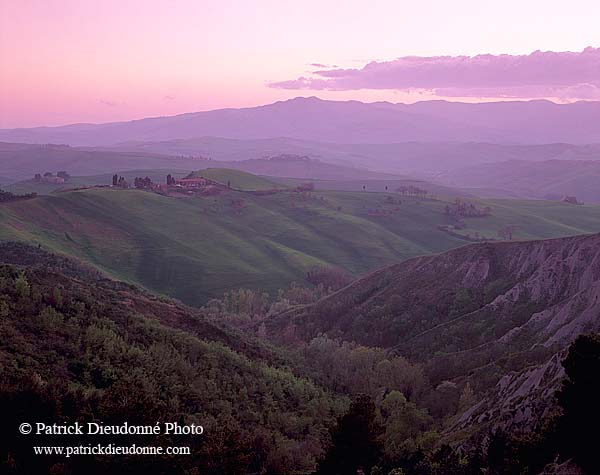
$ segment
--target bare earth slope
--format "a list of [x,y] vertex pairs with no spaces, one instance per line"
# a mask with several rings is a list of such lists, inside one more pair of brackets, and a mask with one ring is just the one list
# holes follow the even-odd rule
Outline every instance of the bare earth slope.
[[505,426],[538,419],[552,407],[554,394],[563,376],[561,361],[566,348],[579,334],[600,330],[600,234],[549,240],[470,245],[438,255],[418,257],[373,273],[312,306],[293,310],[278,316],[271,324],[270,334],[306,339],[323,332],[336,337],[384,347],[425,364],[434,383],[446,380],[469,380],[475,389],[485,394],[478,404],[465,412],[454,428],[469,430],[489,424]]

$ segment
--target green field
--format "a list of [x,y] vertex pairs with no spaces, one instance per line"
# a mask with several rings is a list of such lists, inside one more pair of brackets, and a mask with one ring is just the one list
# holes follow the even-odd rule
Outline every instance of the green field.
[[[22,181],[1,187],[3,190],[18,194],[36,193],[39,195],[46,195],[58,191],[68,190],[81,187],[100,185],[108,185],[112,183],[113,172],[104,174],[85,176],[73,176],[65,184],[40,183],[30,180]],[[189,171],[154,169],[146,169],[142,170],[134,170],[117,172],[132,184],[135,177],[148,177],[156,183],[165,183],[167,174],[171,174],[174,178],[182,178],[188,175]]]
[[223,168],[209,168],[197,171],[190,175],[194,177],[203,177],[225,185],[229,184],[232,189],[243,191],[256,191],[287,188],[286,186],[275,182],[263,177],[242,171]]
[[502,225],[513,225],[517,227],[515,239],[536,239],[568,236],[600,231],[600,224],[599,217],[600,205],[575,205],[556,201],[500,199],[477,199],[478,206],[483,207],[488,206],[492,208],[492,216],[484,218],[472,218],[467,220],[468,227],[460,233],[468,233],[472,235],[478,231],[482,236],[497,237],[497,232]]
[[428,190],[428,195],[450,197],[474,197],[475,195],[459,188],[453,188],[417,179],[407,178],[375,179],[334,179],[288,178],[272,177],[271,179],[279,183],[292,187],[307,183],[312,183],[315,190],[322,191],[363,191],[388,193],[394,193],[400,187],[413,186]]
[[[466,244],[465,240],[440,230],[437,226],[453,223],[444,213],[445,202],[403,197],[390,194],[362,192],[317,192],[309,194],[282,192],[265,196],[235,191],[209,197],[172,198],[137,190],[92,189],[83,191],[57,193],[28,200],[0,204],[0,239],[27,241],[57,251],[74,255],[97,266],[116,278],[141,284],[149,289],[176,297],[189,304],[199,305],[231,288],[245,287],[265,289],[272,293],[294,280],[303,280],[307,269],[319,265],[334,265],[343,267],[356,276],[416,255],[438,252]],[[508,224],[518,225],[516,239],[556,237],[600,231],[600,206],[581,206],[539,201],[488,200],[475,202],[479,206],[492,206],[492,216],[466,219],[467,227],[459,232],[496,236],[497,230]]]

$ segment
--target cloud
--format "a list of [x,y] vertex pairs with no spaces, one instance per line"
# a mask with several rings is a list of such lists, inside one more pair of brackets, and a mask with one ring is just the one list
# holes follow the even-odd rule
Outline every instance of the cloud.
[[284,89],[333,90],[345,91],[365,89],[416,90],[426,90],[440,96],[469,97],[499,97],[522,98],[555,97],[565,99],[600,99],[600,48],[589,47],[581,52],[534,52],[528,55],[497,55],[485,54],[474,56],[437,56],[429,57],[407,56],[391,61],[373,61],[360,68],[324,68],[314,72],[311,76],[272,83],[268,87]]
[[109,100],[104,99],[100,99],[99,102],[99,103],[109,107],[114,107],[118,105],[117,103]]
[[308,67],[309,66],[312,68],[316,68],[320,70],[338,68],[338,66],[334,64],[327,64],[321,63],[315,62],[317,63],[308,63]]
[[175,97],[170,95],[164,95],[162,100],[171,101],[175,100]]

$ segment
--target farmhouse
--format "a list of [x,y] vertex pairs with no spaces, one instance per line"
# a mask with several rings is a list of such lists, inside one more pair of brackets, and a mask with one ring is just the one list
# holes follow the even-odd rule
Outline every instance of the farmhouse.
[[563,196],[561,200],[562,202],[572,204],[583,204],[582,202],[578,201],[578,199],[574,196]]
[[175,179],[175,185],[176,185],[188,188],[197,188],[204,187],[211,183],[210,181],[202,177],[198,178],[191,178]]
[[47,172],[42,175],[39,173],[35,174],[34,179],[35,182],[41,183],[64,184],[66,180],[64,176],[56,175],[56,176],[49,172]]

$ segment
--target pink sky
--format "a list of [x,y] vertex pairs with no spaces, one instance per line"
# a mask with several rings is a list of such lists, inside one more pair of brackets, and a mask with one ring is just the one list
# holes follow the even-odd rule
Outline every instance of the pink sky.
[[[398,58],[448,56],[451,64],[454,57],[487,54],[528,55],[536,50],[581,52],[587,47],[600,47],[600,1],[574,0],[570,2],[507,0],[501,3],[472,0],[406,2],[402,1],[237,1],[182,1],[0,0],[0,128],[122,120],[218,108],[251,106],[302,95],[315,95],[329,99],[388,100],[399,103],[441,97],[475,100],[498,93],[498,89],[489,90],[489,83],[471,84],[472,89],[449,87],[441,82],[422,88],[397,77],[368,78],[361,72],[368,63],[377,62],[368,72],[398,67]],[[312,76],[316,70],[352,70],[353,81],[341,80],[334,87],[284,88],[267,86]],[[584,94],[590,90],[568,84],[570,94]],[[586,72],[594,76],[595,63]],[[537,86],[532,95],[539,95],[541,89]],[[314,67],[310,63],[320,63],[326,67]],[[519,97],[530,89],[518,90]],[[514,88],[503,90],[514,95]],[[587,88],[590,77],[582,81]]]

